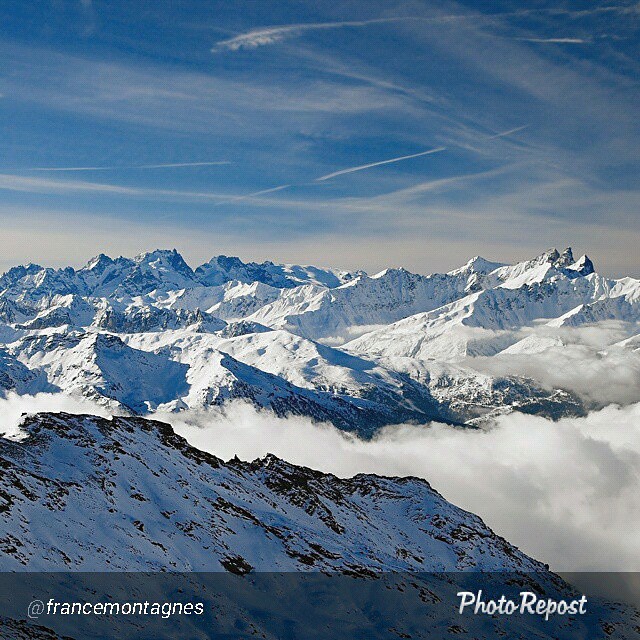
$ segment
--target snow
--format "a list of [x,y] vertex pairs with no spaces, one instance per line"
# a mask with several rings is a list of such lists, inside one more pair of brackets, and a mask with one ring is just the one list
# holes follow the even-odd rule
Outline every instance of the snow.
[[[503,412],[521,411],[554,417],[578,415],[597,401],[578,384],[567,390],[562,383],[583,379],[592,387],[589,370],[640,370],[640,281],[631,278],[611,279],[597,274],[588,257],[554,249],[512,266],[477,257],[449,273],[423,275],[392,267],[374,275],[311,266],[248,262],[220,255],[193,271],[176,250],[157,250],[132,258],[98,256],[81,269],[49,269],[34,265],[15,267],[0,277],[0,390],[12,398],[44,393],[98,402],[113,419],[57,413],[27,416],[17,439],[0,438],[0,540],[0,570],[220,571],[239,558],[256,571],[544,571],[544,567],[493,533],[479,518],[452,505],[422,480],[365,476],[343,479],[287,464],[273,456],[249,462],[224,462],[189,446],[167,426],[134,416],[218,406],[239,398],[280,415],[305,415],[367,438],[386,425],[406,422],[422,425],[434,420],[457,425],[482,426]],[[593,330],[598,332],[597,346],[588,348],[580,341]],[[559,375],[548,375],[561,353],[568,355]],[[633,380],[625,398],[638,397]]]
[[0,440],[0,460],[4,468],[0,489],[5,509],[0,525],[0,536],[20,539],[17,549],[0,552],[1,570],[153,571],[165,568],[184,571],[222,571],[221,559],[241,556],[255,571],[341,570],[363,566],[373,571],[544,570],[544,566],[529,558],[490,531],[479,518],[450,504],[424,481],[415,478],[399,479],[360,475],[348,480],[297,467],[271,456],[253,462],[223,461],[190,447],[166,425],[128,418],[105,419],[64,414],[42,414],[28,418],[22,429],[29,436],[19,441]]
[[[487,375],[485,367],[475,366],[481,359],[543,353],[548,347],[564,348],[547,336],[527,333],[541,325],[557,331],[621,322],[627,335],[616,333],[614,343],[638,333],[640,318],[640,281],[631,278],[609,279],[596,273],[587,255],[575,260],[571,250],[549,250],[531,260],[508,266],[476,256],[460,268],[443,274],[422,275],[392,267],[369,277],[366,273],[297,265],[246,262],[221,255],[192,271],[176,250],[157,250],[131,258],[98,256],[81,269],[49,269],[34,265],[12,268],[0,278],[0,387],[20,393],[54,392],[87,397],[121,412],[197,409],[239,397],[282,414],[301,413],[370,436],[378,427],[407,420],[423,424],[433,419],[456,423],[472,423],[480,416],[522,407],[527,395],[541,403],[538,410],[572,414],[580,408],[580,398],[563,396],[526,376]],[[566,407],[559,407],[558,398],[565,397]]]

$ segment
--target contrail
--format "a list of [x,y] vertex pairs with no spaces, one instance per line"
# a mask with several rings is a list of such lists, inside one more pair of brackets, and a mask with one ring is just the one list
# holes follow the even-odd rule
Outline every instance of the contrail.
[[378,166],[402,161],[443,151],[447,148],[445,147],[440,147],[432,149],[423,152],[381,161],[359,166],[345,169],[325,175],[316,179],[315,182],[324,181],[342,175],[367,169]]
[[219,206],[239,201],[253,197],[266,194],[275,192],[286,189],[295,185],[287,184],[271,188],[231,198],[222,202],[217,203],[213,206]]
[[213,166],[228,165],[232,163],[229,161],[214,161],[212,162],[202,162],[180,163],[176,163],[149,165],[140,165],[132,168],[152,169],[163,168],[186,167],[209,166]]
[[536,43],[544,43],[567,44],[589,44],[593,42],[587,39],[566,37],[560,38],[538,38],[532,37],[528,38],[522,37],[517,38],[513,38],[513,39],[521,41]]
[[79,167],[44,167],[27,169],[28,171],[49,172],[69,172],[92,171],[103,171],[129,169],[151,169],[172,168],[187,167],[210,166],[226,165],[231,164],[229,161],[216,161],[212,162],[199,162],[177,163],[139,165],[119,166],[101,166]]
[[494,135],[488,136],[486,139],[490,140],[510,135],[517,132],[521,131],[531,126],[531,124],[527,124],[522,126],[518,127],[505,131],[499,133]]
[[[243,49],[254,49],[262,46],[276,44],[290,37],[299,36],[305,32],[350,27],[364,27],[377,24],[409,22],[442,23],[476,20],[490,20],[531,15],[562,15],[578,17],[610,12],[625,14],[638,12],[633,5],[615,5],[577,11],[562,9],[529,9],[506,12],[428,15],[399,16],[373,19],[314,23],[303,23],[267,26],[254,29],[224,40],[218,41],[211,50],[212,54],[223,50],[236,51]],[[574,44],[589,42],[578,38],[518,38],[534,42],[550,42]]]

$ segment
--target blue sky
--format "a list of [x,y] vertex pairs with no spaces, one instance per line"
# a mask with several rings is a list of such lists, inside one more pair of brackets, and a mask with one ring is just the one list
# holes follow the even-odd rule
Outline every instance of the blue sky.
[[638,121],[640,66],[640,5],[636,2],[433,2],[343,1],[65,0],[37,1],[5,0],[0,5],[0,145],[0,266],[29,261],[78,265],[97,252],[128,255],[158,247],[177,247],[192,265],[219,253],[370,269],[397,265],[424,272],[451,269],[477,253],[493,259],[515,260],[557,245],[588,253],[604,273],[640,275],[640,125]]

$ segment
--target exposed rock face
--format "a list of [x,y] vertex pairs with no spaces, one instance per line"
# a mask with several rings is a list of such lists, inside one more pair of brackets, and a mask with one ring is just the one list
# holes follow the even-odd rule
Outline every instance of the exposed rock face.
[[5,570],[226,570],[238,573],[254,570],[329,570],[342,572],[468,570],[502,570],[540,571],[545,568],[494,534],[479,518],[452,505],[421,479],[359,475],[347,480],[290,464],[270,455],[252,462],[233,460],[226,462],[192,447],[166,424],[137,418],[103,418],[62,414],[42,414],[26,419],[22,440],[0,439],[0,569]]

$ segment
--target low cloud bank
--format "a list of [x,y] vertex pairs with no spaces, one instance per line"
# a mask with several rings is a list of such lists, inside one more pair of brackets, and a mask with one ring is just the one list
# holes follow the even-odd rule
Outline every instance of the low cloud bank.
[[[514,375],[530,377],[550,389],[561,388],[575,393],[588,403],[601,407],[611,404],[629,404],[640,400],[640,352],[614,344],[640,331],[640,326],[616,321],[608,321],[577,328],[540,326],[521,331],[522,338],[534,342],[522,353],[503,353],[490,357],[467,358],[463,363],[481,372],[496,376]],[[544,340],[557,340],[558,344],[545,345]],[[536,348],[535,343],[538,339],[540,346]]]
[[372,442],[363,442],[330,426],[314,424],[303,418],[279,419],[267,413],[258,413],[247,405],[235,404],[222,411],[163,416],[193,445],[227,459],[235,455],[251,460],[271,452],[289,461],[346,477],[361,472],[402,476],[411,475],[425,478],[450,501],[481,516],[493,529],[531,555],[548,563],[557,571],[600,570],[640,570],[640,432],[640,403],[621,408],[613,405],[582,418],[553,422],[540,417],[515,414],[502,417],[489,431],[471,431],[433,423],[429,428],[404,425],[385,428]]
[[64,412],[74,414],[91,414],[103,417],[108,417],[113,414],[103,407],[91,401],[62,394],[41,393],[33,396],[27,395],[20,395],[10,392],[4,398],[0,398],[0,437],[19,438],[23,435],[19,427],[23,420],[24,415],[30,415],[42,412]]
[[[612,405],[583,417],[552,422],[541,417],[513,414],[499,418],[495,426],[487,431],[458,429],[439,424],[423,427],[400,425],[386,428],[371,442],[362,441],[327,425],[315,424],[304,418],[281,419],[242,403],[234,403],[223,409],[152,416],[167,421],[193,445],[225,459],[235,456],[250,460],[271,452],[289,461],[346,477],[361,472],[425,478],[450,501],[481,516],[496,532],[557,571],[601,570],[640,571],[640,428],[640,403],[622,407]],[[44,394],[33,397],[12,396],[0,402],[0,433],[15,433],[22,412],[57,411],[106,414],[105,410],[89,402]]]

